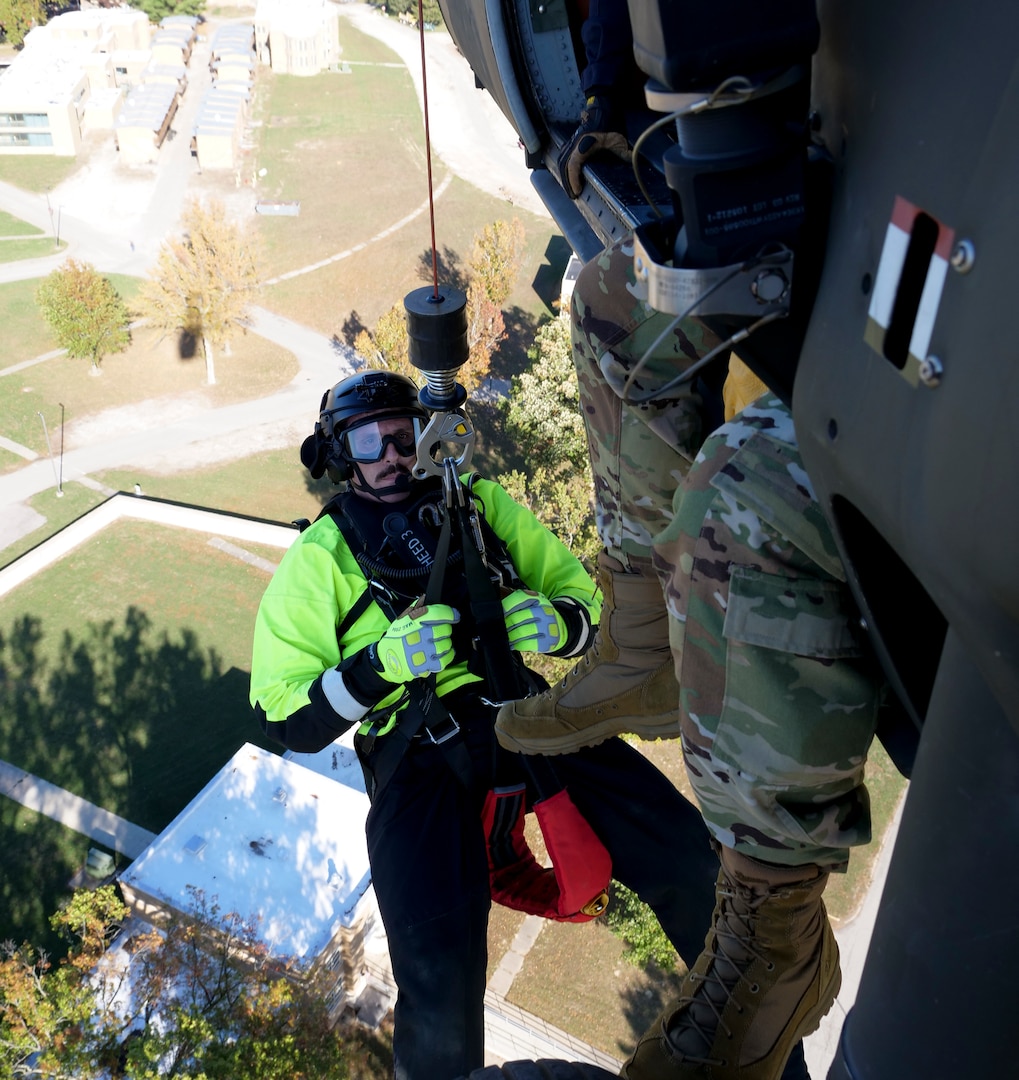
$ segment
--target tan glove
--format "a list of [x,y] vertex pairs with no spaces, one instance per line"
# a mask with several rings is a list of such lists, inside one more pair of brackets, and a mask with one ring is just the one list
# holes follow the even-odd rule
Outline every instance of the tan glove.
[[625,162],[632,160],[632,152],[625,136],[614,128],[611,104],[603,97],[593,96],[588,98],[581,114],[579,127],[559,155],[559,169],[563,186],[570,198],[577,199],[583,187],[582,169],[585,163],[594,155],[601,152],[610,152]]

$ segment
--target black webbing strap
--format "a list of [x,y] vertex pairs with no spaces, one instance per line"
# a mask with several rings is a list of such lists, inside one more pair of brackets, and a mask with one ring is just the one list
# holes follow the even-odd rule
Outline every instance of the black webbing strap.
[[[426,739],[441,750],[444,760],[467,790],[474,790],[477,781],[470,757],[461,737],[459,725],[441,702],[437,692],[435,674],[426,677],[413,680],[408,687],[409,703],[393,730],[385,735],[380,749],[372,762],[372,799],[382,791],[391,779],[415,737]],[[425,605],[440,603],[451,538],[450,515],[445,513],[437,545],[436,554],[424,595]]]
[[486,688],[492,702],[498,704],[526,696],[527,690],[522,684],[520,670],[513,657],[500,596],[486,565],[473,541],[468,508],[462,505],[457,507],[464,557],[464,567],[471,611],[475,627],[476,638],[475,643],[483,658]]
[[[457,516],[469,601],[475,629],[475,642],[484,662],[486,687],[494,702],[516,699],[527,694],[510,647],[500,596],[473,538],[468,506],[462,503],[452,508],[447,503],[423,600],[426,605],[440,603],[452,538],[452,516]],[[457,722],[442,704],[436,689],[436,679],[434,674],[414,680],[407,687],[409,702],[396,726],[386,736],[372,763],[373,797],[390,781],[415,736],[439,747],[448,766],[469,791],[477,788],[476,774]],[[330,514],[356,559],[359,539],[348,515],[344,512],[342,495],[331,501],[321,512]],[[338,640],[375,599],[367,587],[337,627]],[[360,745],[365,753],[374,746],[374,736]]]

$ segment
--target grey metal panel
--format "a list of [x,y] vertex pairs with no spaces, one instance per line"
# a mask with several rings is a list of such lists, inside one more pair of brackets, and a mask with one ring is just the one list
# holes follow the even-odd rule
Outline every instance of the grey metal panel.
[[541,145],[541,137],[531,118],[524,95],[514,70],[512,50],[504,13],[499,0],[439,0],[445,24],[458,48],[470,64],[478,83],[487,90],[519,135],[528,153],[537,153]]
[[[535,99],[542,115],[546,121],[576,125],[584,101],[584,96],[574,46],[566,13],[566,0],[548,0],[539,5],[533,0],[516,0],[515,7],[521,47]],[[536,6],[540,14],[538,23],[532,22],[532,12]]]
[[[858,0],[853,4],[821,2],[822,44],[815,66],[815,92],[825,140],[836,155],[837,179],[825,269],[797,374],[792,405],[806,463],[826,503],[856,508],[861,536],[840,523],[839,536],[871,627],[882,634],[882,620],[874,615],[889,603],[858,570],[867,527],[897,553],[957,634],[1013,724],[1019,721],[1019,424],[1019,368],[1010,321],[1018,293],[1019,210],[1014,181],[1019,174],[1019,5],[982,0],[966,5],[926,0]],[[975,259],[970,273],[948,271],[928,350],[944,363],[944,374],[936,388],[909,379],[864,340],[874,282],[895,197],[901,196],[974,245]],[[908,649],[909,619],[905,616],[885,652]],[[915,625],[917,641],[924,641],[924,626]],[[938,657],[928,656],[932,676]]]
[[536,152],[540,146],[540,136],[531,121],[522,90],[517,80],[512,51],[501,0],[486,0],[485,8],[489,23],[494,54],[505,102],[504,111],[508,109],[507,116],[528,151]]
[[601,238],[592,228],[578,208],[578,204],[568,197],[559,183],[546,169],[539,168],[532,171],[531,176],[532,185],[548,209],[564,237],[581,260],[585,263],[605,249]]

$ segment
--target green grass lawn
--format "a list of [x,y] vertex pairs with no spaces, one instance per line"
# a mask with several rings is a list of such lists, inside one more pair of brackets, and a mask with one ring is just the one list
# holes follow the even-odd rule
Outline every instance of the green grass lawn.
[[[257,158],[267,175],[258,181],[259,197],[300,201],[299,217],[259,217],[257,226],[267,251],[268,279],[370,243],[355,255],[266,289],[264,304],[322,332],[350,341],[357,326],[373,326],[378,317],[412,290],[431,280],[431,237],[427,212],[387,236],[378,235],[426,204],[428,188],[421,116],[409,74],[390,49],[342,22],[344,60],[357,63],[349,75],[324,74],[310,79],[269,75],[260,81],[257,110],[262,123]],[[441,280],[448,284],[464,274],[475,234],[492,220],[519,218],[525,229],[527,248],[509,299],[507,318],[508,340],[493,361],[493,372],[505,376],[520,365],[538,318],[550,313],[570,251],[553,223],[454,178],[434,205]],[[446,176],[445,165],[433,155],[433,180],[437,192]]]
[[268,574],[209,545],[206,534],[122,520],[0,600],[0,624],[8,672],[15,673],[0,692],[6,699],[0,722],[0,757],[156,832],[163,828],[242,741],[259,736],[247,708],[247,678],[254,613]]
[[5,154],[0,156],[0,180],[14,185],[25,190],[42,194],[54,188],[73,173],[81,164],[81,158],[46,155],[32,155],[20,156]]
[[[259,398],[286,386],[298,371],[297,359],[288,351],[250,332],[234,338],[230,354],[220,353],[216,359],[217,385],[207,386],[204,361],[199,355],[182,359],[177,341],[147,327],[136,327],[127,351],[104,357],[99,376],[91,373],[89,361],[62,356],[0,376],[0,396],[4,402],[0,434],[43,455],[47,450],[40,413],[45,417],[55,454],[61,421],[67,429],[67,449],[74,445],[74,422],[115,409],[128,409],[143,402],[178,399],[189,396],[212,407]],[[130,423],[130,416],[122,413],[121,422]]]
[[60,241],[56,246],[51,238],[44,237],[33,237],[21,239],[0,239],[0,263],[9,263],[49,256],[64,250],[67,246],[66,242]]
[[649,1027],[669,999],[676,997],[683,968],[666,974],[653,967],[645,972],[624,960],[624,944],[599,921],[582,924],[546,922],[508,994],[507,1000],[618,1058],[625,1060],[640,1034]]
[[0,237],[7,238],[17,236],[37,236],[43,233],[43,230],[4,211],[0,210]]
[[160,474],[139,470],[107,470],[95,477],[107,487],[131,492],[134,483],[140,483],[146,495],[204,506],[285,523],[301,517],[313,519],[337,489],[327,478],[314,482],[299,460],[299,447],[261,451],[230,462],[177,474]]
[[[50,351],[57,347],[56,342],[49,330],[37,306],[35,297],[39,284],[39,278],[0,284],[0,315],[4,328],[4,347],[0,370]],[[0,393],[3,397],[6,413],[10,395],[5,383],[0,379]]]
[[[4,347],[0,367],[0,393],[5,405],[5,425],[13,395],[9,385],[2,381],[3,372],[10,367],[54,350],[58,346],[36,303],[36,295],[41,279],[29,279],[0,284],[0,323],[4,328]],[[141,279],[114,274],[108,278],[130,309],[141,285]],[[9,434],[4,429],[1,434]]]

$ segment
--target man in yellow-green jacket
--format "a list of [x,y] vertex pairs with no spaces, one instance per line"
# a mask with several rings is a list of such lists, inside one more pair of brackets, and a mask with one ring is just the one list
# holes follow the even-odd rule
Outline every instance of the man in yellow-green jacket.
[[[440,478],[416,479],[417,443],[429,417],[411,380],[388,372],[359,372],[325,394],[314,431],[302,448],[302,460],[315,478],[327,473],[346,488],[287,551],[260,604],[254,635],[250,699],[268,736],[294,750],[314,753],[356,725],[355,743],[373,799],[366,826],[373,878],[399,992],[395,1013],[394,1054],[397,1080],[443,1080],[484,1066],[483,1013],[490,899],[488,851],[480,814],[486,792],[509,779],[526,778],[514,756],[498,748],[492,729],[499,700],[541,688],[519,659],[526,651],[581,657],[592,643],[601,599],[584,567],[563,544],[497,484],[477,477],[462,478],[479,519],[472,534],[483,539],[484,562],[450,525]],[[703,925],[711,912],[717,863],[699,814],[644,757],[616,738],[554,759],[554,773],[612,857],[613,875],[651,905],[680,955],[692,959],[700,950]]]

